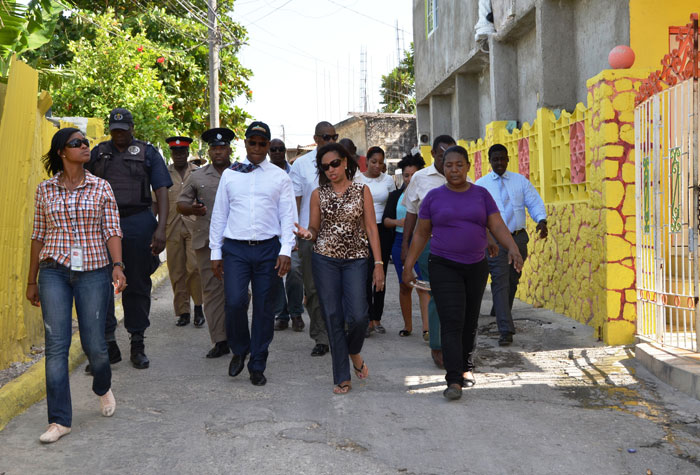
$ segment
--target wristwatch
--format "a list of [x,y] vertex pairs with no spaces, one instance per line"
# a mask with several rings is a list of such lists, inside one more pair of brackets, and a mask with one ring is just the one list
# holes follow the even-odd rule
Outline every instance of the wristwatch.
[[119,261],[120,262],[115,262],[113,263],[113,267],[117,267],[117,266],[122,268],[122,270],[125,270],[125,266],[123,262]]

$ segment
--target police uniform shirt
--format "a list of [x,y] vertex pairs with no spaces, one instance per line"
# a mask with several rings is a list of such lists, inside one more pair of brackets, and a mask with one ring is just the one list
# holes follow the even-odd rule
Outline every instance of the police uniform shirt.
[[214,205],[216,195],[221,176],[212,163],[193,171],[185,181],[181,192],[177,198],[177,202],[192,204],[196,198],[203,203],[207,210],[206,215],[202,216],[192,215],[196,218],[192,228],[192,248],[196,250],[209,246],[209,230],[212,210]]
[[[168,190],[169,210],[166,231],[168,238],[179,223],[185,224],[186,229],[191,233],[194,226],[194,216],[185,216],[177,212],[177,201],[180,194],[184,187],[185,183],[193,171],[197,170],[200,167],[188,162],[183,178],[175,168],[173,163],[167,166],[173,184]],[[154,192],[152,198],[154,202],[158,202]]]
[[[164,160],[160,154],[154,146],[150,144],[146,144],[144,164],[147,171],[147,176],[152,190],[156,190],[163,187],[171,187],[173,183]],[[91,150],[91,157],[86,168],[94,173],[95,162],[98,160],[99,144]],[[110,140],[107,144],[115,154],[120,153]],[[109,166],[105,174],[105,179],[109,180]],[[133,143],[127,149],[131,146],[134,146]],[[117,204],[120,205],[119,201]]]

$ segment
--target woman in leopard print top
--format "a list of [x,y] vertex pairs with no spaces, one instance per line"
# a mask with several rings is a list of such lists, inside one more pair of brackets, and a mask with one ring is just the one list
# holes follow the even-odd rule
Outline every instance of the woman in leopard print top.
[[[369,371],[360,353],[368,323],[367,316],[366,280],[369,254],[368,241],[374,255],[380,256],[380,245],[371,193],[365,185],[351,182],[358,166],[343,146],[331,142],[317,151],[317,166],[319,170],[319,187],[313,192],[310,202],[310,218],[308,230],[296,225],[299,238],[316,241],[312,258],[314,282],[319,296],[321,310],[327,326],[333,362],[334,394],[346,394],[351,388],[350,361],[359,380],[367,378]],[[385,278],[382,261],[374,262],[373,283],[377,290],[383,290]]]

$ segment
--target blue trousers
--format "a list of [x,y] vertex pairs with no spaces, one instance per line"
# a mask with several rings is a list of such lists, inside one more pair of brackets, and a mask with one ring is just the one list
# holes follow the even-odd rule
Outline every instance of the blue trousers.
[[[429,309],[429,345],[432,350],[442,350],[440,328],[440,321],[436,304],[432,293],[431,291],[428,311]],[[430,254],[430,242],[429,240],[417,261],[420,269],[420,273],[424,280],[431,281],[428,262]]]
[[[123,233],[122,244],[123,261],[125,265],[124,271],[128,284],[122,295],[122,303],[124,311],[124,326],[130,334],[138,333],[142,334],[150,325],[149,317],[151,301],[151,278],[153,258],[150,247],[153,235],[157,226],[157,222],[151,211],[147,210],[127,217],[121,218],[120,223]],[[114,313],[114,295],[111,293],[107,317],[105,334],[107,341],[114,341],[117,322]]]
[[[224,279],[226,326],[226,333],[229,347],[233,353],[241,356],[249,354],[248,371],[253,372],[264,372],[268,355],[268,348],[273,338],[274,328],[273,300],[271,296],[278,278],[274,268],[280,251],[280,242],[276,237],[255,245],[250,245],[243,241],[225,240],[222,248]],[[247,311],[248,307],[248,285],[252,285],[252,301],[253,305],[252,322],[249,330]]]
[[274,291],[275,307],[273,311],[277,319],[289,321],[290,316],[300,316],[304,313],[303,300],[304,294],[303,279],[301,267],[301,261],[297,251],[292,251],[291,258],[291,268],[288,274],[283,278],[278,277],[276,287]]
[[313,253],[312,258],[314,282],[319,296],[321,311],[326,323],[331,351],[334,385],[351,379],[350,375],[349,354],[359,354],[363,346],[365,332],[368,325],[368,306],[366,294],[367,259],[337,259]]
[[99,396],[103,395],[111,388],[111,371],[104,331],[109,298],[112,293],[111,276],[108,266],[88,272],[76,272],[53,261],[45,261],[40,264],[38,287],[45,332],[45,362],[48,417],[49,423],[56,423],[68,427],[72,425],[72,412],[68,365],[68,358],[72,334],[72,309],[74,300],[78,319],[81,344],[92,368],[93,380],[92,389]]
[[[515,329],[511,312],[514,299],[521,274],[515,270],[512,264],[508,264],[508,253],[507,249],[499,245],[499,252],[497,256],[493,258],[488,258],[489,271],[491,275],[491,290],[498,328],[501,334],[515,333]],[[527,232],[521,232],[516,235],[513,238],[524,260],[527,258],[527,245],[529,238]]]

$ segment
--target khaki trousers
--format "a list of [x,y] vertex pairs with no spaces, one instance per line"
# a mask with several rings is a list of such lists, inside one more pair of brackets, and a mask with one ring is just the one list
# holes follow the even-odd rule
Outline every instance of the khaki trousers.
[[174,296],[173,300],[175,315],[190,313],[190,296],[196,305],[202,305],[202,288],[195,254],[191,247],[191,235],[184,225],[180,224],[177,228],[171,231],[169,238],[166,242],[167,265]]
[[215,277],[211,269],[210,250],[208,246],[195,250],[196,257],[202,284],[204,309],[205,314],[212,343],[223,342],[227,341],[225,321],[225,295],[223,282]]

